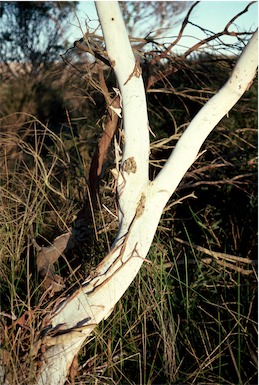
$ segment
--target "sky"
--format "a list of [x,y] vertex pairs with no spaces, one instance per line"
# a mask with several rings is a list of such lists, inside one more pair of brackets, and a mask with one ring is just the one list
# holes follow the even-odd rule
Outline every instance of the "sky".
[[[204,27],[211,29],[211,24],[213,27],[213,29],[218,30],[223,29],[227,22],[234,16],[241,11],[251,2],[247,1],[201,1],[193,15],[196,20]],[[239,18],[237,23],[241,29],[255,29],[258,24],[258,3],[252,5],[246,13]]]
[[[211,1],[207,0],[205,1],[201,1],[194,9],[190,20],[194,23],[215,32],[222,31],[227,23],[234,16],[245,8],[250,2],[248,1]],[[82,37],[82,33],[78,26],[80,22],[84,31],[85,16],[87,15],[92,21],[89,25],[94,28],[98,25],[98,19],[93,1],[80,1],[77,13],[78,19],[73,22],[74,26],[71,29],[71,39],[74,41]],[[255,4],[251,5],[248,11],[244,15],[240,16],[236,22],[237,28],[240,30],[255,30],[258,25],[258,3],[256,2]],[[195,40],[189,36],[194,36],[196,39],[205,37],[198,29],[191,26],[188,26],[185,33],[188,36],[180,42],[186,46],[192,46],[195,42]],[[169,34],[176,35],[180,27],[180,24],[176,29],[169,32]],[[227,42],[230,42],[231,38],[228,38]]]

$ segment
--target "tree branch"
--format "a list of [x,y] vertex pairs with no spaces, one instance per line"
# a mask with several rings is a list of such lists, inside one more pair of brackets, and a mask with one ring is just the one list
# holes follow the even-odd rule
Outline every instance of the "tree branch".
[[241,55],[230,77],[225,84],[203,107],[197,114],[179,140],[176,146],[164,167],[157,176],[153,183],[154,190],[163,191],[168,198],[172,195],[184,175],[188,169],[194,162],[202,145],[206,138],[218,123],[237,102],[250,86],[256,74],[258,63],[257,53],[258,35],[258,31],[256,31]]
[[120,212],[120,228],[110,253],[106,257],[74,293],[60,300],[49,314],[49,317],[44,319],[38,342],[35,346],[35,356],[39,347],[46,351],[40,355],[42,365],[38,376],[37,385],[60,385],[64,383],[73,360],[84,342],[99,322],[109,316],[118,300],[119,300],[135,277],[145,259],[153,239],[163,208],[187,170],[194,161],[203,142],[215,126],[239,99],[253,81],[257,65],[257,32],[253,37],[242,54],[230,78],[220,91],[201,109],[181,138],[163,169],[153,182],[149,183],[148,176],[149,136],[144,87],[139,64],[134,58],[117,2],[97,2],[96,5],[103,30],[109,60],[116,73],[122,97],[125,141],[118,182],[118,188]]
[[[120,173],[118,180],[118,191],[120,198],[119,207],[120,211],[119,215],[119,219],[121,223],[121,233],[126,232],[134,214],[132,210],[129,210],[129,202],[135,207],[140,198],[141,192],[148,183],[149,136],[147,111],[145,90],[141,74],[140,64],[135,60],[121,13],[117,2],[96,2],[96,7],[102,27],[109,59],[117,78],[122,98],[123,112],[124,142],[123,155]],[[127,193],[124,194],[125,181],[128,183],[127,189]]]

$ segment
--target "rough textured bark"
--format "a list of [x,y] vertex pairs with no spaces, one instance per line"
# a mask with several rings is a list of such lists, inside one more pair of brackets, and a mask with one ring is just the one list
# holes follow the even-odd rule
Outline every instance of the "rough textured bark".
[[118,300],[119,300],[135,277],[146,257],[164,207],[187,170],[195,160],[203,142],[215,126],[239,99],[253,80],[257,66],[257,32],[253,37],[245,49],[230,78],[222,89],[202,108],[181,138],[164,168],[152,183],[148,179],[149,134],[145,94],[140,65],[134,58],[117,2],[97,2],[96,6],[102,27],[109,60],[118,80],[122,99],[125,142],[123,152],[123,157],[118,177],[119,223],[118,233],[110,253],[86,279],[78,290],[68,297],[64,298],[57,303],[44,323],[40,338],[35,347],[36,351],[42,347],[45,353],[40,355],[41,365],[37,380],[37,385],[50,384],[64,384],[71,364],[82,345],[98,323],[109,316]]

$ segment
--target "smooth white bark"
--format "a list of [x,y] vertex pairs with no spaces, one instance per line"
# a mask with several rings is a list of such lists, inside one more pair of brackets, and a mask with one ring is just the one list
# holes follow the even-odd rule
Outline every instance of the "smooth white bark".
[[[96,8],[101,24],[105,41],[106,49],[111,64],[115,72],[119,85],[122,98],[122,102],[124,143],[122,163],[118,181],[118,193],[120,197],[119,208],[119,215],[121,234],[126,233],[129,225],[133,217],[136,204],[140,198],[141,193],[148,183],[149,138],[148,121],[145,90],[141,73],[141,68],[138,59],[134,57],[125,26],[118,3],[107,1],[97,1]],[[127,194],[124,189],[127,182]]]
[[120,219],[121,223],[117,238],[110,253],[90,275],[82,285],[82,287],[56,307],[45,322],[49,329],[41,341],[46,351],[42,357],[42,365],[36,385],[60,385],[65,382],[69,368],[73,359],[86,339],[101,320],[107,318],[138,272],[150,248],[163,208],[187,170],[194,161],[204,140],[218,122],[239,99],[255,75],[257,55],[256,33],[243,53],[231,77],[224,87],[202,109],[185,132],[164,168],[153,182],[148,182],[148,159],[149,147],[146,103],[142,79],[136,74],[131,77],[136,63],[131,49],[117,2],[97,2],[97,8],[103,30],[108,55],[113,64],[123,98],[123,113],[125,137],[125,144],[119,182],[119,203],[121,211]]
[[[87,280],[82,288],[64,301],[46,322],[57,335],[44,338],[42,342],[46,351],[44,358],[48,363],[42,367],[37,384],[63,384],[65,380],[74,355],[78,352],[85,339],[102,319],[107,317],[130,284],[139,270],[143,260],[138,254],[138,250],[143,242],[140,238],[141,230],[139,226],[139,221],[134,219],[141,211],[142,194],[148,189],[149,136],[147,110],[145,92],[139,64],[133,54],[119,7],[118,2],[97,2],[96,5],[103,31],[106,47],[110,62],[114,69],[119,84],[122,100],[124,140],[123,156],[118,181],[119,209],[119,231],[111,252]],[[58,329],[69,330],[69,333],[63,333]],[[146,246],[145,256],[147,254],[149,246]],[[85,325],[80,323],[85,319]]]
[[202,108],[194,118],[178,142],[167,162],[159,174],[154,182],[154,189],[167,191],[167,197],[171,196],[180,182],[183,176],[195,160],[202,145],[207,137],[222,118],[226,115],[242,96],[255,77],[258,64],[258,31],[256,31],[245,48],[238,61],[230,77],[225,84]]

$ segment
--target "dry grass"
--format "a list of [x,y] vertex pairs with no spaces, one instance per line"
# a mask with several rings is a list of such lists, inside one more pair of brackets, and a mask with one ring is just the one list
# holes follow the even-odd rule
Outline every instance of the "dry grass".
[[[211,208],[206,211],[191,205],[196,202],[192,194],[177,195],[177,201],[170,201],[161,220],[149,257],[152,262],[144,265],[140,273],[123,298],[116,306],[112,315],[96,329],[94,336],[81,351],[76,379],[77,384],[224,384],[253,384],[256,380],[257,371],[256,334],[257,328],[256,317],[257,277],[251,250],[240,260],[237,252],[242,233],[241,228],[234,224],[230,233],[223,235],[228,229],[218,218],[218,213]],[[7,128],[0,133],[1,162],[0,212],[1,234],[0,254],[1,262],[1,358],[6,368],[5,384],[32,384],[36,368],[33,355],[33,345],[39,324],[51,306],[50,298],[42,292],[36,270],[35,255],[35,239],[39,245],[48,245],[54,238],[67,230],[79,208],[86,193],[85,168],[75,141],[78,159],[72,159],[65,140],[54,134],[34,117],[27,115],[24,122],[16,121],[16,129],[10,130],[6,119],[2,119],[2,126]],[[88,270],[102,258],[112,241],[117,224],[114,200],[114,185],[108,172],[103,177],[101,193],[102,211],[96,219],[98,241],[93,241],[92,248],[86,257],[81,249],[80,259],[76,255],[72,259],[58,266],[68,288],[86,275]],[[205,184],[208,166],[201,156],[199,160],[200,174],[191,169],[179,191],[184,191],[191,182]],[[170,140],[154,141],[152,151],[167,151],[177,138],[173,136]],[[189,214],[178,219],[182,207],[190,207]],[[231,251],[224,249],[223,242],[225,238],[233,246]],[[193,229],[196,224],[203,238],[196,239]],[[155,167],[161,168],[164,160],[154,161]],[[211,167],[224,174],[225,167]],[[211,140],[211,147],[216,154],[216,148]],[[252,198],[250,211],[254,215]],[[180,243],[175,237],[185,240]],[[75,164],[78,171],[74,174]],[[236,223],[232,217],[230,223]]]

